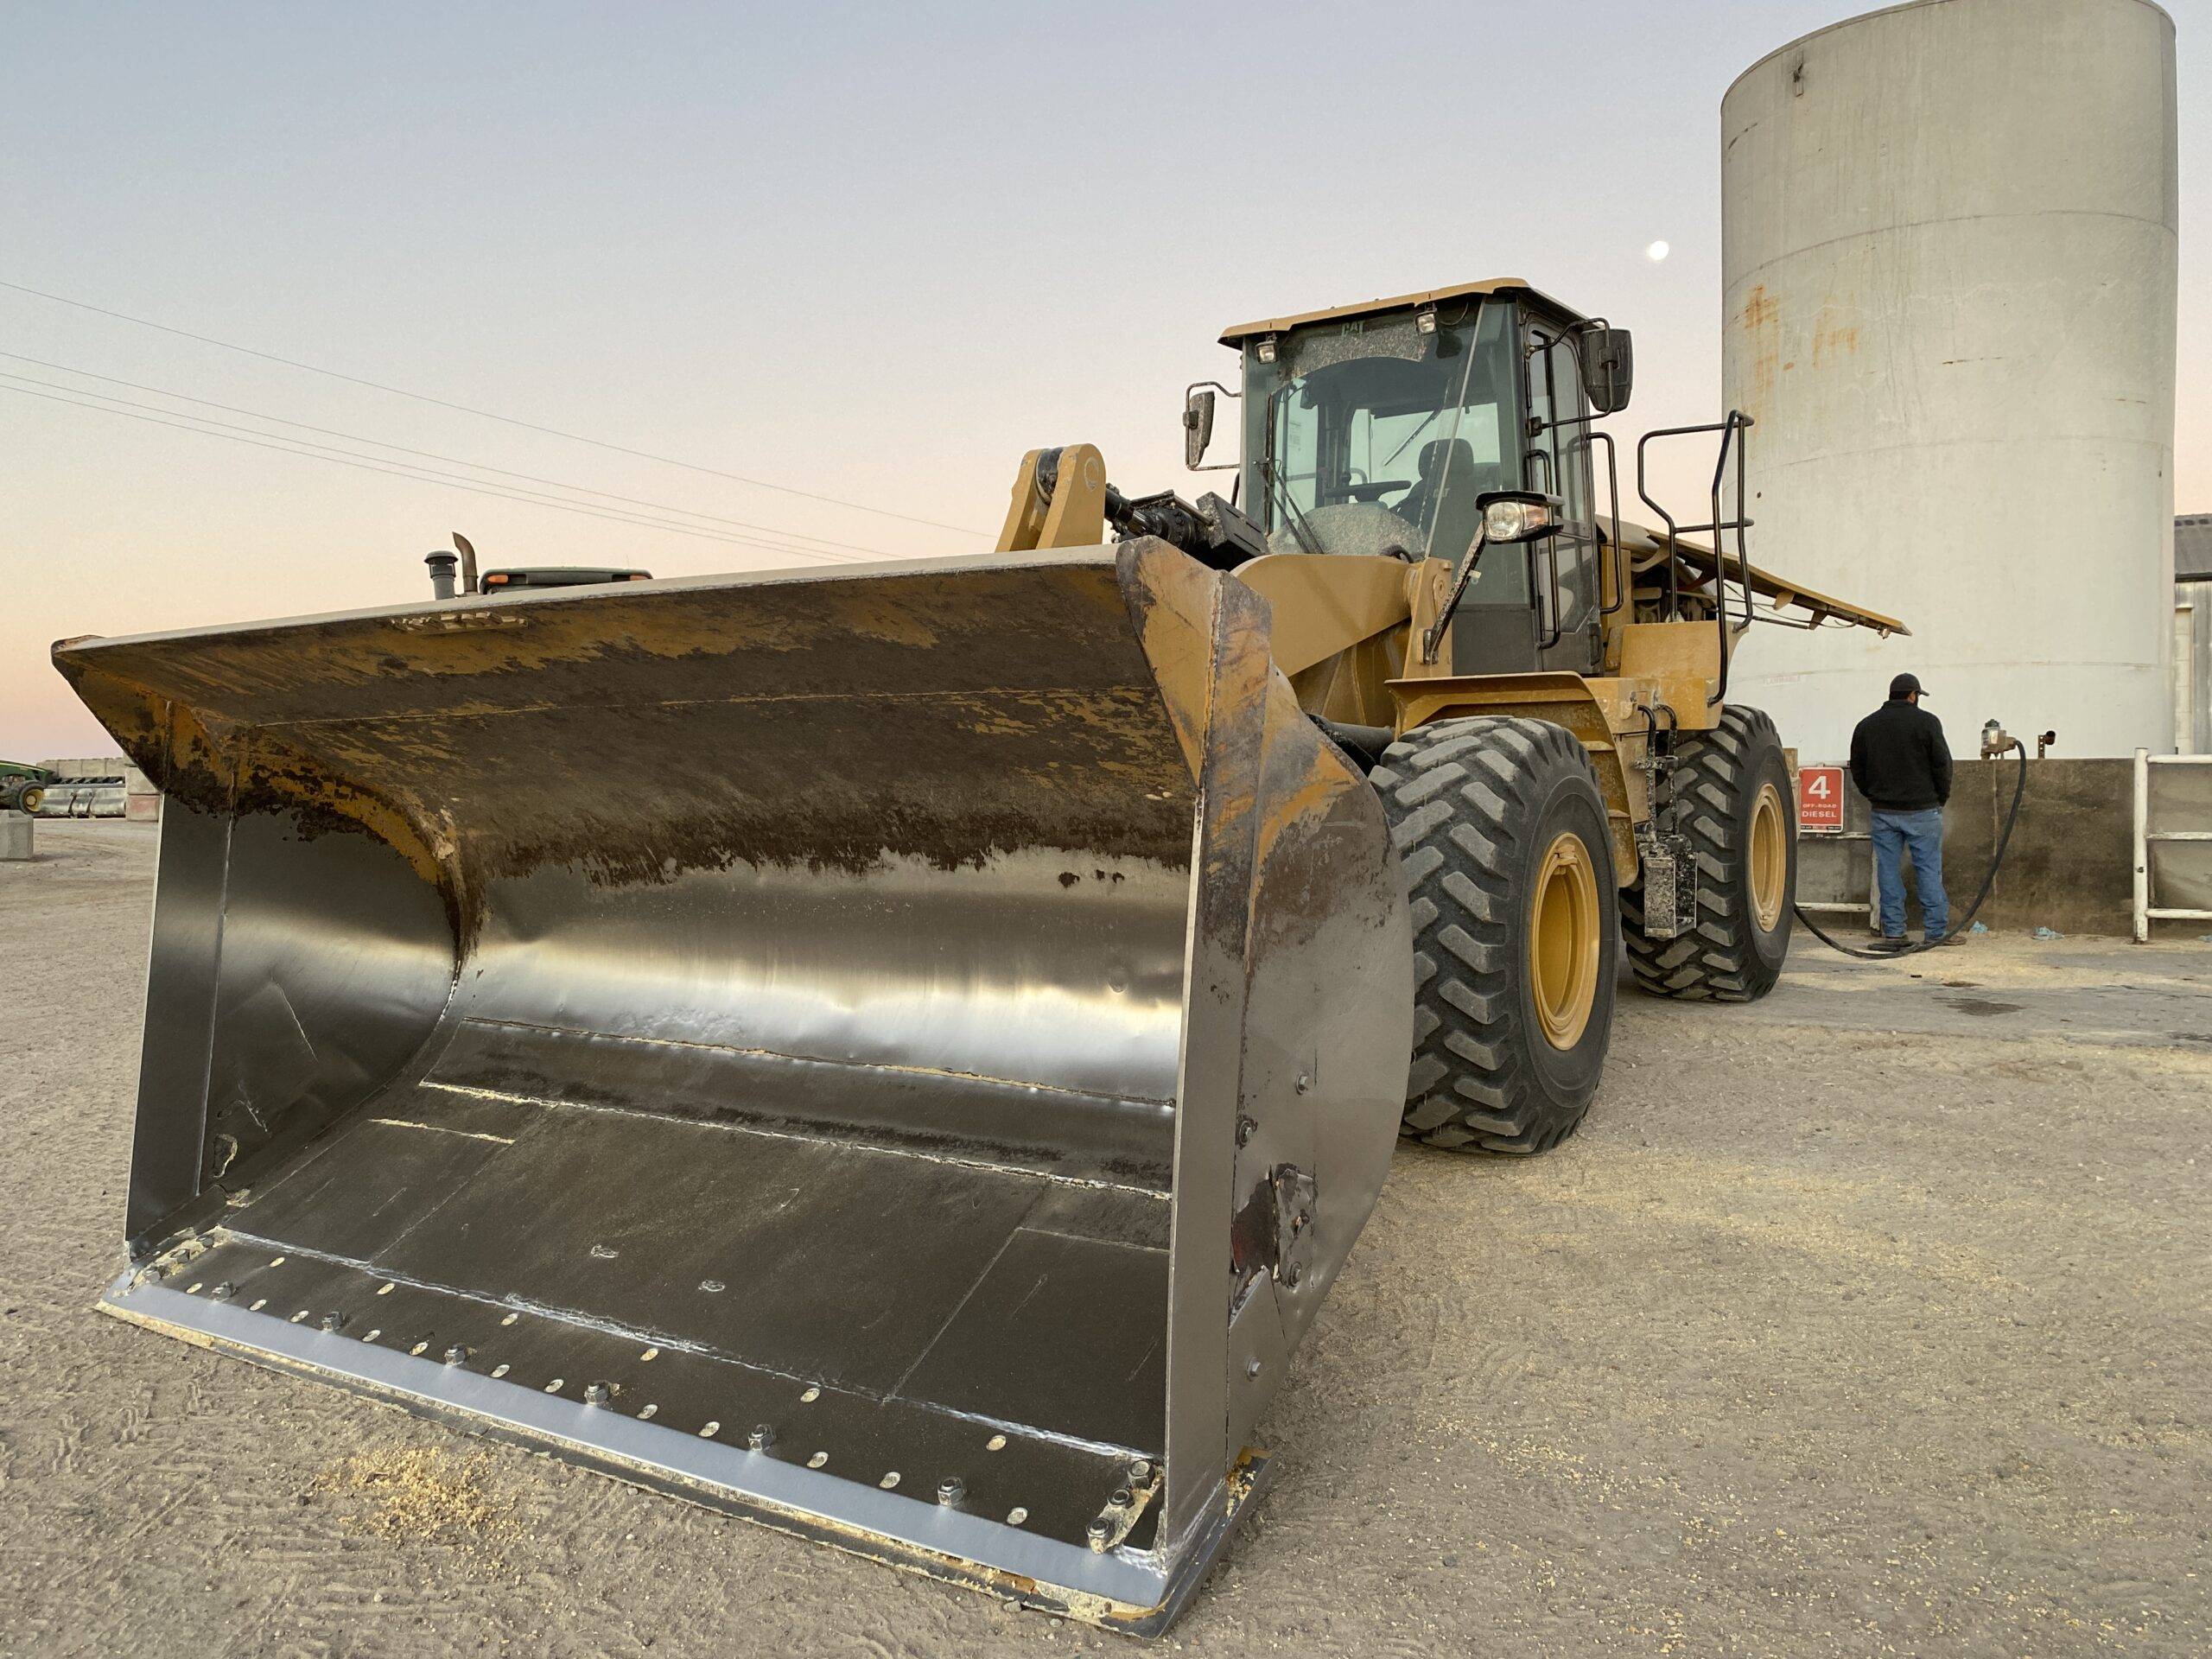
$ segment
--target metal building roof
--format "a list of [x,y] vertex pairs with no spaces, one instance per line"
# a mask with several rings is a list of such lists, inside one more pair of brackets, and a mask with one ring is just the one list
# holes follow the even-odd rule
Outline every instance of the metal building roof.
[[2212,581],[2212,513],[2179,515],[2175,521],[2175,577],[2177,581]]

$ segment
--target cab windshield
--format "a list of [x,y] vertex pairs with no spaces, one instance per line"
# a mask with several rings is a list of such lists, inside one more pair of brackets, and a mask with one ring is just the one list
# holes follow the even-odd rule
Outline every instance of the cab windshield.
[[1288,336],[1272,366],[1254,365],[1262,381],[1251,404],[1265,421],[1260,476],[1253,493],[1273,544],[1311,552],[1388,553],[1459,559],[1476,536],[1479,494],[1520,485],[1518,454],[1511,435],[1513,370],[1508,306],[1470,300],[1440,315],[1433,334],[1421,334],[1410,315],[1315,327]]

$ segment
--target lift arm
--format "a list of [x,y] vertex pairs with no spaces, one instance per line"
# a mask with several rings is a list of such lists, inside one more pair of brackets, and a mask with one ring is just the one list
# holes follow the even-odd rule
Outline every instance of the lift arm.
[[1193,505],[1168,492],[1133,499],[1125,497],[1107,480],[1103,461],[1095,445],[1082,444],[1027,452],[1018,472],[997,551],[1007,552],[1101,544],[1109,524],[1123,540],[1147,535],[1162,540],[1216,569],[1228,570],[1267,554],[1266,538],[1259,525],[1233,505],[1210,493]]

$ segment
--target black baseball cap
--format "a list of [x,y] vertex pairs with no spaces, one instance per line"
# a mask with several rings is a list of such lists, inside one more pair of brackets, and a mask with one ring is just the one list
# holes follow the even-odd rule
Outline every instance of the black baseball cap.
[[1900,673],[1893,677],[1889,687],[1888,696],[1891,701],[1900,700],[1916,694],[1923,696],[1927,695],[1922,684],[1912,673]]

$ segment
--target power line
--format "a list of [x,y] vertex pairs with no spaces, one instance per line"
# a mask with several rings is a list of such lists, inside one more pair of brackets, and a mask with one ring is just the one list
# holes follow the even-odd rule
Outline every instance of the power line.
[[[697,518],[798,543],[810,543],[882,558],[902,556],[882,550],[728,518],[675,505],[591,488],[343,431],[173,391],[12,352],[0,351],[0,357],[145,392],[155,396],[219,410],[257,420],[417,456],[634,506]],[[84,389],[20,376],[7,377],[54,390],[79,391]],[[181,413],[107,397],[106,401],[168,413]],[[86,396],[103,397],[106,395],[86,391]]]
[[6,391],[293,455],[435,485],[480,495],[550,507],[572,513],[716,542],[842,563],[859,563],[844,555],[785,546],[621,512],[605,511],[573,502],[472,482],[454,482],[451,475],[401,465],[382,465],[372,461],[344,458],[346,452],[316,453],[328,446],[306,446],[297,441],[240,436],[213,429],[217,423],[190,423],[199,417],[170,420],[16,385],[0,385],[0,391]]
[[268,361],[428,404],[625,454],[837,506],[972,536],[982,536],[988,532],[907,514],[751,477],[574,433],[358,377],[0,279],[0,288]]
[[[110,397],[99,404],[29,389],[27,385],[0,385],[0,390],[284,454],[499,499],[543,506],[625,524],[767,551],[839,563],[858,563],[849,556],[766,542],[756,538],[709,531],[626,512],[607,510],[533,492],[493,486],[404,462],[384,465],[384,457],[359,457],[350,452],[270,434],[255,436],[233,435],[248,429],[213,429],[229,425],[172,411],[161,412],[182,416],[174,420],[105,405],[126,401]],[[27,381],[28,377],[3,376],[7,379]],[[86,392],[85,397],[100,398],[106,395]]]

